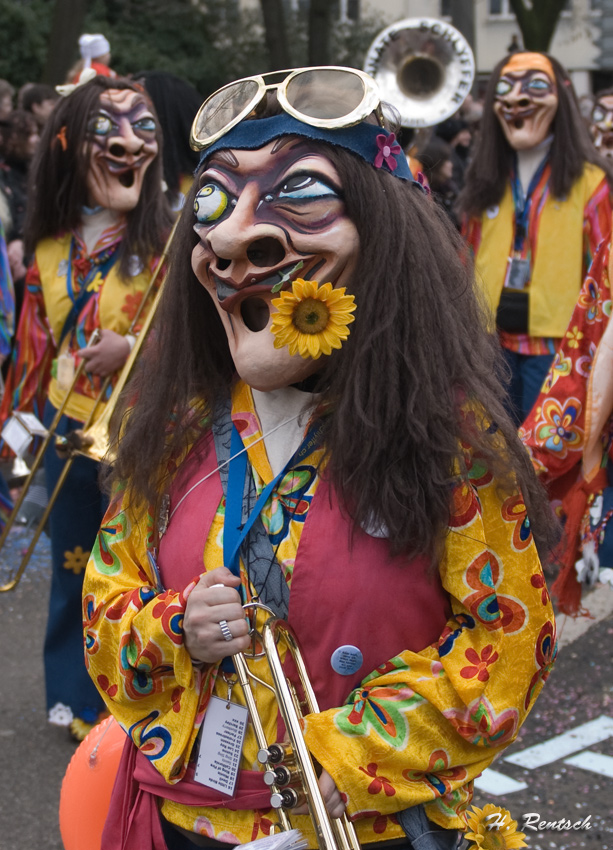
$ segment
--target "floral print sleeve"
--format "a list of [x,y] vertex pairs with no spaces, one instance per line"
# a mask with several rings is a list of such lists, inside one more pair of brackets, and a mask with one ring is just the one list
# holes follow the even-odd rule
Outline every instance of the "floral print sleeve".
[[25,294],[12,356],[11,367],[8,374],[2,408],[2,419],[6,418],[11,410],[34,411],[38,417],[42,418],[52,360],[55,355],[55,347],[48,326],[38,266],[35,260],[28,269],[25,282]]
[[474,461],[470,481],[456,489],[453,516],[440,569],[443,585],[451,597],[453,614],[437,643],[418,653],[404,652],[382,666],[354,692],[348,705],[307,718],[306,739],[312,752],[348,796],[348,809],[353,816],[387,818],[402,809],[424,802],[430,819],[446,827],[462,828],[461,813],[471,799],[472,781],[515,737],[548,675],[555,656],[555,629],[552,609],[521,496],[517,494],[500,499],[495,481],[483,466]]
[[[441,582],[451,601],[452,615],[437,641],[420,652],[403,651],[366,677],[343,705],[306,718],[305,737],[310,750],[344,792],[364,842],[402,835],[395,813],[423,802],[431,819],[446,828],[464,828],[463,812],[472,795],[472,782],[514,738],[547,677],[555,656],[555,632],[552,610],[523,502],[517,493],[502,498],[497,483],[479,459],[469,458],[470,478],[455,489],[451,522],[440,567]],[[151,515],[131,523],[118,491],[103,524],[87,570],[84,589],[86,654],[89,670],[115,716],[168,782],[182,779],[211,693],[222,684],[215,680],[216,667],[195,668],[182,643],[181,625],[185,602],[193,583],[183,593],[161,592],[147,552],[153,527]],[[216,838],[228,831],[241,843],[259,834],[264,813],[183,807],[168,801],[162,805],[166,817],[197,833],[206,819],[206,834]],[[402,617],[402,601],[391,599],[394,617]],[[218,539],[222,526],[214,524],[208,537]],[[255,749],[245,759],[255,765]]]
[[520,436],[530,453],[537,473],[546,485],[551,485],[582,461],[586,442],[586,428],[590,423],[590,377],[597,350],[608,325],[611,311],[611,298],[608,267],[610,250],[608,240],[600,247],[586,277],[564,338],[556,354],[540,395],[520,430]]
[[584,269],[585,274],[594,259],[600,245],[609,235],[612,217],[611,198],[611,193],[607,178],[604,177],[587,202],[584,212],[584,232],[586,251]]
[[113,714],[143,752],[154,759],[156,767],[169,783],[182,779],[202,718],[200,704],[210,692],[213,682],[212,667],[195,667],[183,643],[182,622],[186,601],[196,582],[191,583],[182,592],[160,591],[154,568],[147,552],[153,527],[151,512],[139,523],[135,523],[122,504],[122,492],[118,490],[110,505],[92,553],[84,585],[83,608],[86,665]]
[[0,220],[0,355],[6,358],[10,353],[15,327],[15,295],[8,257],[3,226]]

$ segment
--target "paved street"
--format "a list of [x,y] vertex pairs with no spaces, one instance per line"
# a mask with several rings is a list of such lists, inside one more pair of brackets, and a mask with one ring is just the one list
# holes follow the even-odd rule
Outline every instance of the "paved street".
[[[528,822],[557,823],[567,820],[574,824],[589,817],[591,829],[534,831],[524,828],[530,850],[574,850],[582,847],[603,850],[613,850],[613,680],[611,654],[613,633],[613,588],[599,587],[588,597],[587,606],[593,614],[602,616],[601,621],[569,621],[564,617],[558,618],[561,648],[557,663],[518,739],[493,766],[494,774],[488,771],[478,780],[479,787],[474,802],[478,807],[490,802],[508,809],[521,828],[524,814],[539,814]],[[511,789],[505,793],[491,793],[500,791],[506,779],[511,780]],[[593,622],[586,632],[575,637],[575,633],[587,627]]]
[[[587,606],[596,617],[592,621],[560,622],[563,642],[558,663],[518,740],[494,766],[495,775],[488,770],[481,779],[475,802],[479,807],[489,801],[509,809],[521,827],[523,814],[539,814],[538,820],[557,823],[561,820],[582,821],[589,815],[590,830],[527,830],[530,850],[570,849],[613,850],[613,682],[611,655],[613,640],[613,588],[599,587],[589,596]],[[67,731],[50,727],[45,722],[41,655],[49,582],[48,545],[43,537],[33,561],[16,590],[0,596],[0,648],[2,653],[4,678],[0,699],[0,850],[63,850],[58,823],[58,803],[62,777],[76,745],[68,739]],[[14,564],[25,544],[22,531],[10,533],[8,558]],[[510,790],[500,793],[506,781]]]

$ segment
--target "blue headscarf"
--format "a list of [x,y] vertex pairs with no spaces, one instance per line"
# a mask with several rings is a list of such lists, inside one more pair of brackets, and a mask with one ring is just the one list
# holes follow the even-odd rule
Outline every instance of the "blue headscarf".
[[389,133],[377,125],[366,123],[361,123],[348,127],[336,129],[318,128],[302,122],[284,112],[271,117],[242,121],[202,152],[199,167],[213,152],[224,149],[238,149],[255,150],[280,137],[289,135],[298,136],[343,148],[357,155],[371,166],[385,171],[400,179],[415,182],[406,157],[397,141],[394,133]]

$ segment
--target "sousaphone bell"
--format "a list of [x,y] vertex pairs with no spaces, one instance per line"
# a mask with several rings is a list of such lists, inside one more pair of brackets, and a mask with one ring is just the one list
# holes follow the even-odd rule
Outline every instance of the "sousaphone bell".
[[431,127],[451,117],[460,107],[471,89],[475,73],[474,55],[469,44],[457,29],[443,21],[430,18],[412,18],[399,21],[383,30],[370,45],[363,69],[376,79],[383,100],[393,105],[399,111],[402,126],[409,128]]

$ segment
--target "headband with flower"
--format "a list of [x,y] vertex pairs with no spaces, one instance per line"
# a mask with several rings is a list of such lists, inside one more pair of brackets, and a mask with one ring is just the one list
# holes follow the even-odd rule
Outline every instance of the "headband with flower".
[[200,161],[201,165],[213,152],[223,149],[238,149],[255,150],[282,136],[293,135],[323,142],[346,149],[357,155],[371,166],[386,171],[396,177],[419,184],[414,180],[406,157],[397,141],[394,133],[388,133],[378,125],[362,122],[353,126],[335,129],[319,128],[306,124],[285,113],[259,119],[245,120],[235,126],[219,139],[204,150]]

